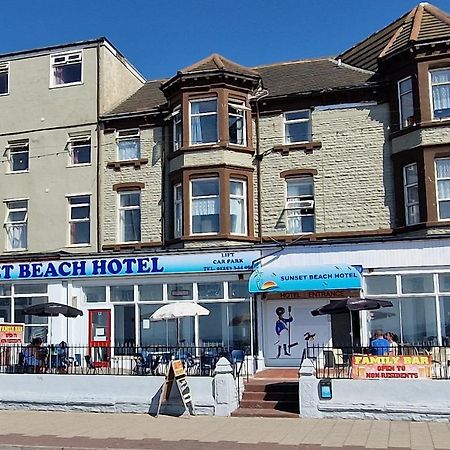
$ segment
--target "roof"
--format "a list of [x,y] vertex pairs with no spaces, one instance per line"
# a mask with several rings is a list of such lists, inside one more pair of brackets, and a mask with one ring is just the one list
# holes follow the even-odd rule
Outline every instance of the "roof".
[[289,62],[257,67],[255,69],[261,76],[263,82],[264,88],[269,91],[269,97],[275,97],[296,94],[338,89],[364,85],[372,79],[374,73],[353,68],[344,64],[340,64],[335,60],[331,58],[324,58],[311,60]]
[[376,32],[361,42],[342,53],[339,57],[343,62],[356,67],[374,71],[377,69],[379,58],[387,57],[397,52],[405,49],[416,43],[426,43],[437,39],[441,40],[446,38],[450,38],[450,15],[442,11],[433,5],[426,3],[421,3],[381,30]]
[[[269,91],[268,98],[273,97],[352,87],[365,85],[372,79],[373,73],[348,66],[330,58],[288,62],[252,68],[247,69],[254,76],[261,76],[264,88]],[[160,87],[166,80],[147,81],[140,89],[106,115],[121,115],[148,112],[166,103],[167,101]],[[209,67],[215,63],[209,57],[186,69],[191,70],[200,70],[200,67]]]
[[202,72],[222,70],[227,71],[233,72],[239,74],[254,76],[259,75],[253,69],[238,64],[226,58],[219,54],[215,53],[192,65],[182,69],[177,73],[182,74],[188,74]]
[[148,81],[139,89],[133,94],[111,111],[106,115],[118,115],[134,113],[146,112],[159,107],[167,102],[166,98],[160,88],[161,84],[164,80],[154,80],[152,81]]

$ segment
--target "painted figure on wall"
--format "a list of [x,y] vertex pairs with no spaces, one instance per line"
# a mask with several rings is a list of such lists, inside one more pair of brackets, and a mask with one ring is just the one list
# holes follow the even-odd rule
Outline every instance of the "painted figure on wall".
[[278,348],[277,354],[277,358],[280,358],[283,349],[284,356],[291,356],[290,351],[291,347],[297,345],[297,343],[291,344],[291,324],[294,320],[291,314],[291,306],[288,306],[288,318],[284,317],[286,311],[284,307],[277,307],[275,311],[277,318],[275,325],[276,340],[275,344]]

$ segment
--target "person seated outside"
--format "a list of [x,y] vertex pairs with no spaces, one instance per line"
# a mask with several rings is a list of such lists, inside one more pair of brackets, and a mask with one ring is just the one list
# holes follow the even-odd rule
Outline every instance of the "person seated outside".
[[61,341],[56,347],[57,362],[57,366],[58,372],[63,373],[67,373],[68,369],[68,347],[66,342],[65,341]]
[[390,345],[389,341],[383,337],[383,332],[380,330],[376,330],[375,333],[370,345],[372,354],[378,356],[383,356],[388,354],[389,353]]
[[398,344],[397,342],[398,338],[396,334],[391,332],[387,332],[384,337],[389,343],[389,355],[393,356],[397,356],[398,354]]
[[42,371],[45,367],[46,350],[42,346],[43,342],[41,338],[37,337],[32,339],[30,344],[26,348],[23,353],[24,361],[24,368],[26,372],[34,373],[38,373]]

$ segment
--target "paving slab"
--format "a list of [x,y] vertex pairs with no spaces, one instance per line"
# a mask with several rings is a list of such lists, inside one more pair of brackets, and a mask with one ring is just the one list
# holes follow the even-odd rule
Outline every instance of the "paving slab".
[[365,447],[372,425],[372,421],[355,420],[353,423],[352,428],[344,443],[345,446]]
[[411,447],[414,450],[425,450],[434,449],[434,446],[429,427],[427,423],[413,422],[410,425]]
[[410,448],[411,443],[410,434],[410,423],[408,422],[396,421],[398,422],[391,422],[389,437],[388,443],[389,447],[400,448]]
[[366,444],[367,447],[377,449],[377,448],[384,449],[388,447],[389,434],[390,430],[390,421],[374,421],[371,428]]

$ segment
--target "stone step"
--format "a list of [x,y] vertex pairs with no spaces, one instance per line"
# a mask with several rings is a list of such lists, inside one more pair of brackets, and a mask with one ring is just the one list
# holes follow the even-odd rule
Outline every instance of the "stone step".
[[244,391],[251,392],[293,392],[291,393],[298,392],[298,382],[277,382],[262,380],[252,380],[245,384]]
[[244,391],[242,399],[245,400],[254,400],[258,401],[267,400],[290,401],[294,401],[298,402],[298,391],[292,392],[271,392],[259,391],[255,392],[249,391]]
[[273,409],[281,411],[292,412],[299,412],[299,406],[298,402],[292,401],[279,401],[275,400],[269,401],[263,400],[259,401],[251,400],[241,400],[240,407],[246,409]]
[[236,417],[269,417],[290,418],[298,418],[299,414],[297,413],[282,411],[271,409],[240,408],[231,413],[231,416]]

